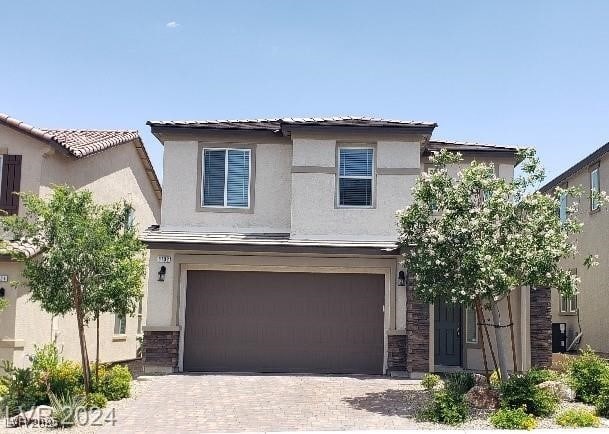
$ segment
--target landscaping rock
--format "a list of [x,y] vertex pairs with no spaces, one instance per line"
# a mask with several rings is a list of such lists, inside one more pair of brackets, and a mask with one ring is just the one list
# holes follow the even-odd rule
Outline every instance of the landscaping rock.
[[52,416],[53,410],[51,406],[42,405],[27,411],[21,413],[9,419],[9,425],[16,427],[26,426],[41,427],[53,427],[55,423]]
[[552,393],[562,401],[573,402],[575,399],[575,391],[565,384],[559,381],[546,381],[537,385],[541,389],[547,390]]
[[497,409],[499,406],[499,397],[498,392],[488,387],[476,385],[465,394],[465,399],[469,406],[473,408],[480,409]]
[[475,372],[474,377],[475,386],[482,386],[487,387],[489,383],[488,384],[488,379],[484,375],[476,373]]

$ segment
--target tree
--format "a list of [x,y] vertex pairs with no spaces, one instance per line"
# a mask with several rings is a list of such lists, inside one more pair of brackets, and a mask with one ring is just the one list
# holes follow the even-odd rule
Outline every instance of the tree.
[[[560,259],[577,255],[577,245],[571,236],[581,231],[582,225],[576,218],[577,205],[570,207],[567,220],[561,223],[558,214],[560,196],[566,194],[577,197],[582,193],[576,189],[559,189],[550,195],[531,190],[544,179],[544,172],[533,150],[524,150],[519,153],[522,174],[512,180],[496,177],[493,165],[474,162],[464,167],[455,177],[449,173],[449,168],[462,163],[461,155],[443,150],[429,158],[435,167],[431,172],[422,174],[413,188],[413,203],[398,213],[401,246],[409,273],[414,273],[416,297],[428,303],[443,301],[476,307],[483,301],[490,310],[493,317],[501,377],[506,380],[508,374],[506,358],[504,328],[500,328],[498,302],[515,288],[528,285],[558,288],[559,293],[569,296],[576,293],[579,279],[568,270],[563,270],[558,263]],[[594,257],[590,256],[584,261],[587,266],[593,265]]]
[[91,383],[91,375],[84,329],[97,312],[113,312],[127,315],[134,313],[143,294],[142,287],[145,270],[145,250],[135,231],[125,226],[125,218],[129,205],[122,203],[103,205],[95,204],[91,193],[87,191],[78,191],[66,186],[56,186],[48,201],[33,194],[21,194],[27,214],[23,217],[15,216],[3,217],[1,222],[3,229],[12,234],[15,240],[26,240],[40,249],[40,254],[29,258],[18,252],[13,253],[15,258],[24,262],[23,275],[31,290],[31,299],[40,303],[42,309],[53,315],[75,314],[77,322],[85,389],[88,394]]

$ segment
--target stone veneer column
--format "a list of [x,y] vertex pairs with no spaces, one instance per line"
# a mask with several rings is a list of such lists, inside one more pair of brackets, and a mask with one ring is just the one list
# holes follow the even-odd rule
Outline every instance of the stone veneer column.
[[390,334],[388,337],[388,347],[387,368],[389,372],[400,373],[405,373],[407,370],[407,336],[404,334]]
[[550,367],[552,363],[552,326],[551,303],[551,288],[530,288],[530,325],[531,367]]
[[413,277],[409,274],[407,279],[406,294],[406,304],[407,308],[406,315],[407,347],[407,355],[406,360],[407,370],[413,377],[417,377],[422,373],[429,372],[429,304],[425,303],[420,303],[415,297],[415,283]]
[[167,373],[176,372],[178,367],[178,359],[179,331],[167,330],[159,331],[161,330],[144,330],[142,359],[144,372],[158,372]]

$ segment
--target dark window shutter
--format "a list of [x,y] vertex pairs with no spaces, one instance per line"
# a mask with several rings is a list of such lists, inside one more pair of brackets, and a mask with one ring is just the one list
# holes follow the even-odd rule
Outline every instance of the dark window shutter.
[[0,188],[0,208],[10,214],[17,214],[19,207],[19,196],[13,193],[19,193],[20,191],[21,169],[22,155],[3,155],[2,162],[2,174]]

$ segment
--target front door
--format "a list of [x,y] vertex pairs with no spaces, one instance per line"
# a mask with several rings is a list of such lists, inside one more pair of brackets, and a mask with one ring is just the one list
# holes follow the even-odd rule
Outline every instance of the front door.
[[435,334],[434,339],[435,361],[435,365],[450,366],[461,366],[461,314],[462,310],[460,305],[441,302],[437,302],[434,306],[434,312]]

